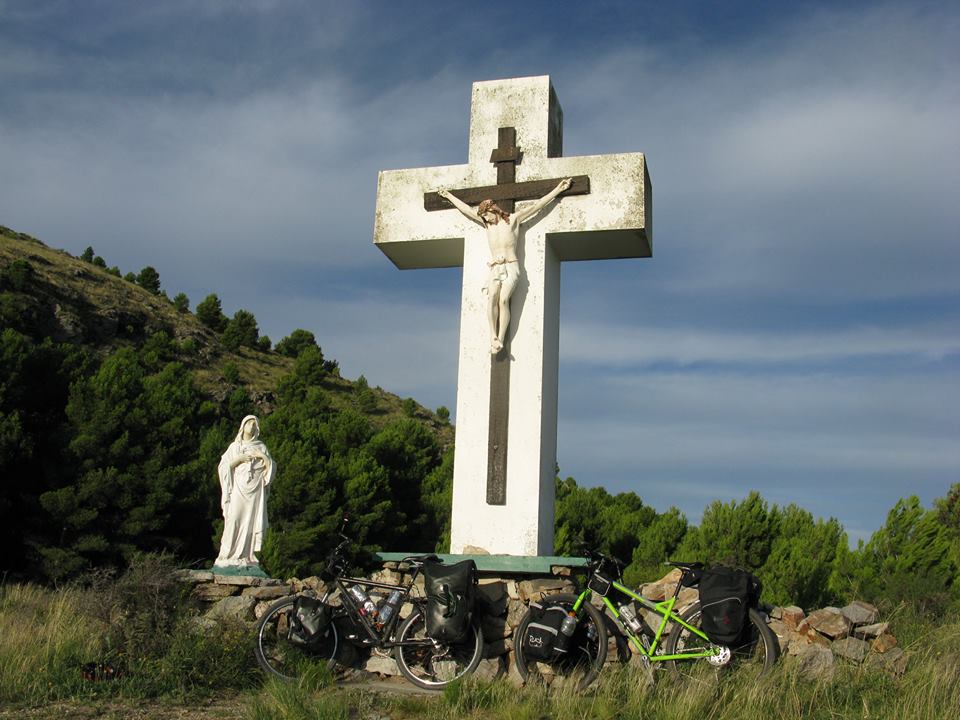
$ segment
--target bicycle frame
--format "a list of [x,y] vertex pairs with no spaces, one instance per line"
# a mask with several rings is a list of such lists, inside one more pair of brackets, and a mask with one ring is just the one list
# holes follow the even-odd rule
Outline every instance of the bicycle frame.
[[[408,585],[399,585],[358,578],[338,576],[334,578],[334,583],[339,591],[342,605],[352,619],[360,625],[366,633],[370,643],[380,648],[390,648],[402,645],[407,646],[432,645],[433,641],[429,639],[421,639],[398,642],[391,639],[400,620],[400,609],[404,603],[410,601],[410,590],[414,587],[413,582],[419,572],[419,567]],[[367,592],[372,588],[390,591],[399,590],[402,594],[398,607],[385,625],[378,629],[367,616],[360,612],[360,607],[348,591],[349,586],[359,585]],[[321,600],[325,603],[332,593],[328,590]],[[417,598],[412,601],[417,604]]]
[[[652,662],[695,659],[712,657],[720,654],[721,650],[712,646],[708,651],[696,650],[668,655],[655,655],[668,625],[672,622],[682,626],[708,642],[709,638],[699,629],[682,620],[673,610],[677,602],[680,585],[670,598],[660,602],[655,602],[643,597],[614,579],[609,586],[631,598],[662,617],[660,624],[655,633],[652,642],[647,645],[645,636],[637,637],[627,625],[621,621],[619,611],[612,601],[605,594],[601,596],[604,605],[620,623],[630,641],[640,653]],[[576,613],[584,603],[590,601],[594,591],[587,587],[580,594],[573,608]]]

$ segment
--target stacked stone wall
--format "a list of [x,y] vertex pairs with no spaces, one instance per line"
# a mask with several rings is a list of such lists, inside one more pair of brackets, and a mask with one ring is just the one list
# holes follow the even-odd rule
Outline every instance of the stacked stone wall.
[[[769,624],[778,639],[782,655],[793,660],[802,673],[828,677],[841,662],[865,664],[900,676],[905,670],[908,659],[886,621],[881,623],[877,607],[856,600],[843,608],[828,607],[807,612],[795,606],[771,608],[768,612]],[[530,602],[547,595],[576,592],[570,568],[554,566],[550,576],[533,577],[529,575],[497,576],[482,573],[478,585],[478,606],[484,638],[484,654],[477,675],[488,678],[505,675],[515,682],[521,681],[513,662],[514,634]],[[179,580],[192,585],[191,593],[201,606],[200,623],[211,626],[224,621],[241,621],[253,625],[277,599],[310,589],[322,596],[325,584],[317,577],[283,580],[244,576],[220,576],[208,571],[180,570]],[[400,676],[394,658],[375,652],[358,652],[347,672],[355,678],[366,675],[388,678]],[[616,620],[608,618],[608,663],[627,661],[636,649],[627,643]],[[642,585],[639,593],[658,602],[673,594],[680,574],[675,570],[654,582]],[[397,562],[389,562],[369,577],[372,581],[399,585],[410,582],[410,577]],[[682,588],[675,611],[680,612],[698,599],[696,588]],[[642,614],[649,628],[658,628],[662,617],[646,610]],[[423,576],[413,581],[412,597],[424,597]],[[410,613],[413,605],[406,603],[401,609],[401,617]],[[375,601],[385,591],[370,590]],[[336,594],[329,601],[338,604]]]

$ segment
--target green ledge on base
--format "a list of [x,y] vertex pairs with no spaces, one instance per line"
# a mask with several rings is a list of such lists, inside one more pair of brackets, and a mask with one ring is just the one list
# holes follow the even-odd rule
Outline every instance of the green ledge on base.
[[259,565],[227,566],[221,566],[215,565],[209,570],[215,575],[235,577],[236,576],[246,576],[267,579],[269,578],[260,567]]
[[[573,568],[584,567],[588,561],[583,557],[545,556],[485,555],[466,554],[460,555],[436,553],[445,563],[449,564],[471,559],[476,563],[478,572],[503,572],[521,574],[551,575],[553,566]],[[420,553],[379,552],[373,556],[381,562],[398,562],[406,557]]]

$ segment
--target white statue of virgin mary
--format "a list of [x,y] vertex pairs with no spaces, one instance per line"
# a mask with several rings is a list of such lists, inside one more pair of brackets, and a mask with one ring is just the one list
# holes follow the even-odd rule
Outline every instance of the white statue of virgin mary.
[[266,505],[270,484],[276,472],[276,465],[263,442],[258,439],[260,430],[257,416],[249,415],[243,419],[236,437],[221,457],[218,472],[222,492],[221,503],[224,520],[224,529],[219,553],[214,568],[235,569],[239,567],[252,566],[258,569],[259,561],[255,554],[262,548],[263,535],[268,526]]

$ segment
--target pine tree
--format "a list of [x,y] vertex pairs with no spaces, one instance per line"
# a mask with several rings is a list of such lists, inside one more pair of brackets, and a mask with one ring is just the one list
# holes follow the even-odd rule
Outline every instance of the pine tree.
[[211,293],[202,301],[196,307],[195,314],[198,320],[208,327],[218,332],[222,332],[225,328],[227,324],[227,319],[223,313],[220,299],[216,294]]
[[236,350],[243,346],[257,349],[257,343],[259,336],[259,329],[254,315],[248,311],[241,309],[236,312],[233,318],[228,321],[223,331],[222,340],[225,346],[232,350]]
[[302,329],[295,329],[291,334],[277,343],[276,347],[276,351],[280,354],[288,357],[295,358],[304,350],[309,347],[318,347],[313,333]]
[[136,278],[136,284],[155,295],[160,293],[161,286],[159,274],[153,266],[145,266],[139,273]]

